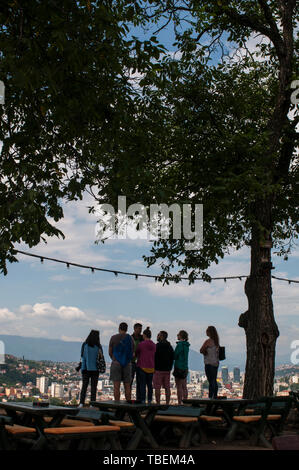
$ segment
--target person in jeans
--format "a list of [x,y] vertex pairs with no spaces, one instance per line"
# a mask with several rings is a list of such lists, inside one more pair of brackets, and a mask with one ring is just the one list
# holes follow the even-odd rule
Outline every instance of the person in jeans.
[[155,358],[155,370],[153,378],[153,388],[155,389],[155,393],[156,403],[160,405],[161,388],[163,387],[165,390],[166,404],[170,404],[170,372],[173,366],[174,356],[174,351],[169,341],[167,341],[168,333],[165,331],[160,331],[157,336],[157,340]]
[[[190,344],[188,341],[188,334],[185,330],[180,330],[177,336],[178,340],[174,353],[174,373],[177,391],[178,402],[179,406],[183,404],[182,400],[188,398],[187,382],[188,366],[188,357]],[[177,372],[180,372],[180,375],[177,375]],[[184,376],[182,378],[182,372]]]
[[136,372],[139,385],[140,389],[140,399],[142,403],[145,403],[146,397],[146,388],[147,392],[148,403],[152,403],[153,387],[152,383],[155,364],[155,355],[156,347],[155,343],[151,339],[151,332],[148,326],[143,332],[143,341],[139,343],[139,344],[136,350],[137,362],[137,368]]
[[81,350],[81,360],[82,364],[81,368],[82,376],[82,387],[80,397],[80,403],[79,407],[83,407],[85,401],[87,389],[90,381],[91,383],[91,401],[96,401],[96,394],[99,375],[97,364],[97,360],[99,353],[103,355],[102,345],[101,347],[100,341],[99,330],[91,330],[91,331],[85,342],[83,344]]
[[219,364],[219,337],[216,328],[213,326],[209,326],[206,331],[208,338],[203,344],[200,351],[204,356],[205,371],[207,379],[209,383],[209,398],[217,398],[218,387],[217,380],[217,376]]
[[136,350],[140,342],[143,341],[143,337],[141,333],[142,329],[142,325],[140,323],[136,323],[134,326],[134,331],[132,335],[131,335],[134,342],[134,350],[133,352],[134,354],[131,365],[132,369],[131,389],[133,388],[132,387],[135,375],[136,373],[136,399],[140,401],[140,388],[139,383],[137,379],[136,368],[137,368],[136,363],[137,361]]
[[114,389],[114,397],[115,401],[120,401],[120,385],[123,381],[125,390],[125,397],[127,401],[131,400],[131,363],[133,356],[133,351],[134,345],[132,337],[127,332],[128,327],[127,323],[123,322],[119,325],[119,333],[111,337],[109,345],[109,355],[112,360],[110,371],[110,380],[113,381]]

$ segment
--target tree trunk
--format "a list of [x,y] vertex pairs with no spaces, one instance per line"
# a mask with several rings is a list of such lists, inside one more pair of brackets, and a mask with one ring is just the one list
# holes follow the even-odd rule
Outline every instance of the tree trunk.
[[[259,214],[260,225],[256,223],[252,229],[251,250],[251,272],[245,284],[245,290],[248,300],[248,311],[241,315],[239,321],[239,326],[245,328],[247,350],[247,354],[244,389],[243,394],[243,398],[257,398],[262,396],[273,395],[273,391],[275,368],[275,350],[276,342],[279,332],[274,317],[272,298],[271,275],[271,234],[270,230],[271,224],[271,200],[261,202],[255,206],[255,212]],[[260,226],[269,227],[269,230],[261,232]]]

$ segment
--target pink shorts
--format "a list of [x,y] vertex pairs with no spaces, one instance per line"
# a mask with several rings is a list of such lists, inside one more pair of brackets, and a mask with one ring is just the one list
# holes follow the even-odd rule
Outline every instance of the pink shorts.
[[156,389],[161,389],[161,387],[168,389],[170,388],[170,371],[156,371],[154,372],[153,381],[153,388]]

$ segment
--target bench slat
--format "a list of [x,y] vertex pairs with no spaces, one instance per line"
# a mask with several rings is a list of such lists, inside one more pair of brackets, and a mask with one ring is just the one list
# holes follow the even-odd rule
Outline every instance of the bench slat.
[[165,422],[181,424],[196,422],[198,422],[198,418],[194,417],[190,417],[174,416],[156,415],[154,419],[154,421]]
[[120,427],[116,426],[102,425],[104,426],[100,426],[86,427],[87,426],[68,427],[46,428],[44,431],[45,434],[50,435],[66,435],[70,434],[74,435],[76,434],[80,437],[86,437],[90,434],[93,434],[106,432],[110,432],[114,431],[115,432],[120,431]]
[[15,425],[5,425],[5,428],[8,433],[16,436],[19,435],[19,436],[24,435],[32,434],[36,434],[36,432],[35,428],[32,428],[14,424]]
[[222,418],[220,417],[214,416],[202,415],[198,418],[201,420],[207,422],[222,422]]

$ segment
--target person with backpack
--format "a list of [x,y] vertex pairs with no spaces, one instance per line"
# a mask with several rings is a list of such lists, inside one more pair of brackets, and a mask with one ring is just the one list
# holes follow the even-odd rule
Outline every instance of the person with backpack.
[[174,369],[173,374],[175,378],[176,386],[177,390],[178,404],[181,405],[183,404],[182,400],[187,399],[188,395],[187,385],[188,365],[188,359],[190,343],[188,341],[188,334],[185,330],[180,330],[177,336],[178,340],[174,353]]
[[157,340],[155,358],[155,370],[153,378],[153,388],[155,389],[155,393],[156,403],[160,404],[161,387],[165,389],[166,404],[170,404],[170,372],[173,366],[174,356],[174,351],[169,341],[167,341],[168,333],[165,331],[160,331],[157,336]]
[[209,383],[209,398],[217,398],[218,389],[217,378],[219,363],[219,337],[216,328],[213,326],[209,326],[206,331],[208,338],[203,344],[200,351],[204,356],[205,372],[207,379]]
[[133,357],[134,343],[132,337],[127,332],[128,327],[127,323],[123,322],[119,325],[119,333],[111,337],[109,345],[109,355],[112,360],[110,371],[110,379],[113,383],[114,387],[114,397],[115,401],[120,401],[120,385],[123,381],[125,390],[125,397],[127,401],[131,401],[131,379],[132,375],[131,366],[131,362]]
[[140,399],[142,403],[145,403],[146,397],[146,388],[147,392],[148,403],[152,403],[153,387],[152,383],[155,364],[155,357],[156,347],[155,343],[151,339],[151,332],[148,326],[143,332],[143,341],[139,343],[136,350],[137,362],[137,370],[136,372],[139,385],[140,395]]
[[99,375],[99,356],[103,361],[104,357],[102,347],[100,343],[100,336],[98,330],[91,330],[91,331],[81,348],[81,363],[82,381],[82,385],[80,397],[80,402],[79,406],[80,408],[84,406],[87,390],[90,380],[91,384],[91,401],[96,401],[96,394]]

